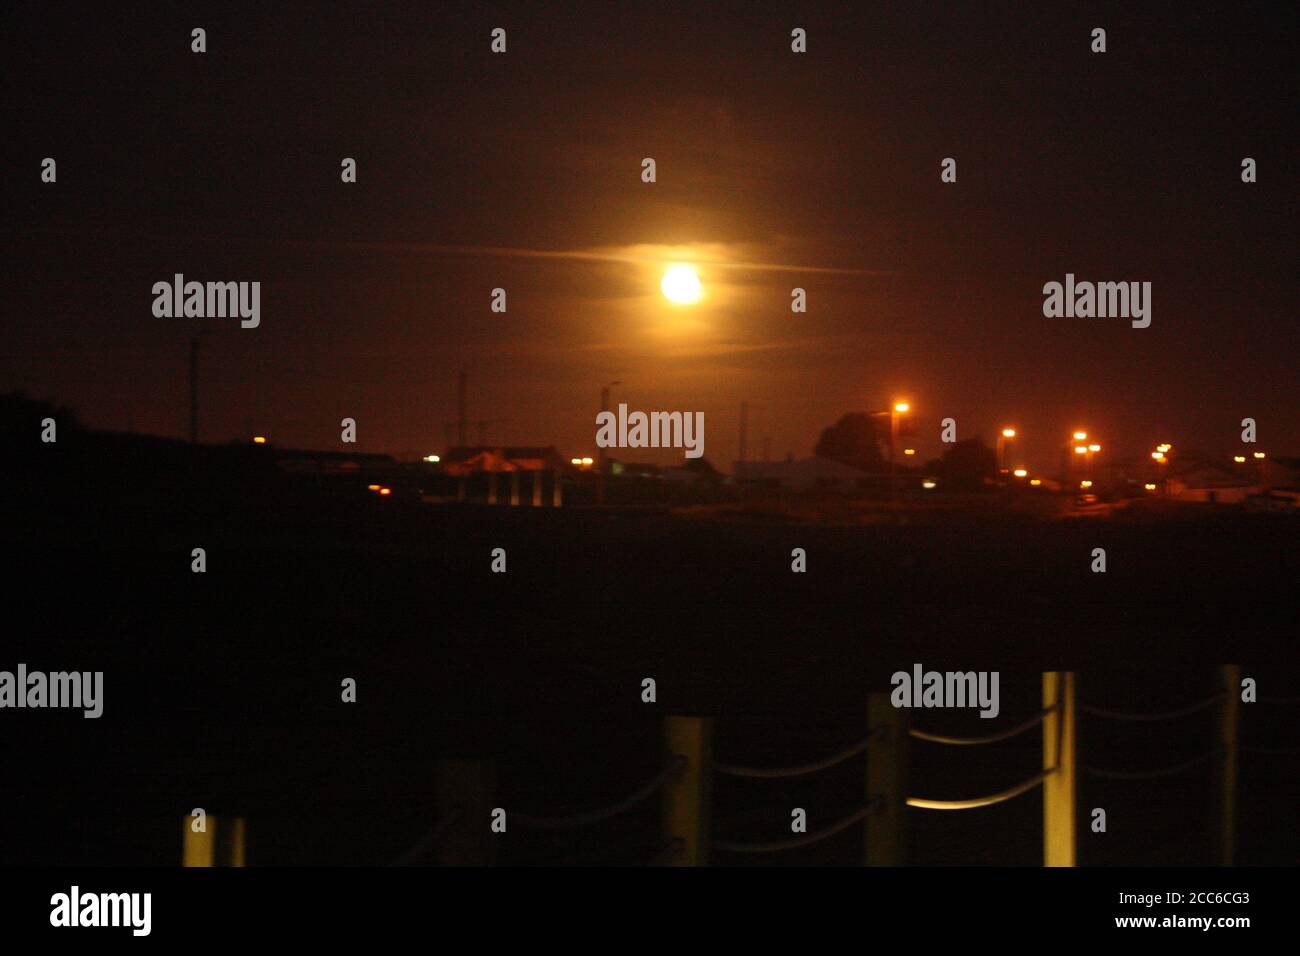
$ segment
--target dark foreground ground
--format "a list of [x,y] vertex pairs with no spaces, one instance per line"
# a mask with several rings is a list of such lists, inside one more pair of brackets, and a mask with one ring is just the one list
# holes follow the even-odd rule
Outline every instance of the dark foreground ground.
[[[176,864],[181,816],[194,807],[248,818],[250,864],[381,864],[395,861],[433,822],[435,760],[455,753],[497,757],[503,806],[533,814],[563,814],[612,802],[655,773],[662,715],[688,712],[716,717],[716,759],[766,765],[801,763],[832,752],[862,736],[868,690],[884,690],[896,669],[1000,670],[1004,727],[1039,708],[1041,669],[1078,669],[1081,700],[1123,711],[1165,710],[1212,693],[1219,663],[1240,663],[1270,696],[1300,695],[1295,638],[1296,518],[1223,512],[1194,518],[1053,520],[982,515],[853,528],[593,510],[426,505],[362,495],[333,498],[271,478],[225,480],[191,473],[118,481],[56,470],[15,480],[5,495],[2,569],[7,604],[0,668],[104,670],[105,716],[29,710],[0,712],[0,756],[5,772],[0,863]],[[1203,767],[1161,782],[1081,781],[1080,805],[1108,810],[1107,834],[1080,833],[1084,865],[1213,863],[1214,769]],[[814,830],[856,808],[863,798],[863,763],[856,759],[832,771],[787,782],[718,780],[714,831],[721,840],[766,840],[787,836],[791,806],[806,807]],[[1038,865],[1041,799],[1037,791],[996,807],[959,813],[911,812],[914,863]],[[1240,862],[1252,865],[1297,861],[1298,758],[1246,754],[1241,773]],[[915,744],[913,790],[939,799],[989,793],[1029,776],[1039,767],[1039,735],[1034,731],[1005,744],[971,749]],[[573,836],[513,831],[500,839],[501,862],[643,863],[659,848],[655,801],[616,822]],[[1212,746],[1213,713],[1204,711],[1173,722],[1115,727],[1082,717],[1081,760],[1117,770],[1173,764]],[[1297,709],[1259,703],[1243,711],[1243,738],[1254,747],[1297,746]],[[763,857],[717,855],[716,863],[858,863],[860,827],[810,849]],[[917,725],[960,735],[989,732],[974,714],[918,713]],[[208,573],[190,573],[191,548],[207,548]],[[340,703],[342,678],[358,680],[359,703]],[[1107,549],[1108,573],[1089,572],[1092,548]],[[807,549],[808,573],[790,573],[793,547]],[[490,573],[490,551],[506,548],[508,572]],[[642,678],[657,680],[658,703],[640,702]]]

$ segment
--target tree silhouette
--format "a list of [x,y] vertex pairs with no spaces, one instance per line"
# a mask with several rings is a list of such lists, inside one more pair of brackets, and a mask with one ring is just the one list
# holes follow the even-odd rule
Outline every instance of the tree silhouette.
[[870,471],[879,471],[883,468],[885,461],[879,446],[878,422],[864,413],[848,413],[832,426],[823,430],[814,450],[814,455]]
[[927,469],[937,476],[946,490],[963,491],[979,490],[985,487],[985,478],[994,478],[999,474],[996,452],[983,443],[979,435],[973,438],[954,443],[946,450],[941,458],[927,463]]

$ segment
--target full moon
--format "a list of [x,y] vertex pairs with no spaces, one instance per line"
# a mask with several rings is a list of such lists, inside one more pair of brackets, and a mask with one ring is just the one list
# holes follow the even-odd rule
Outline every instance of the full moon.
[[682,304],[688,304],[696,302],[701,298],[702,290],[700,281],[696,273],[689,265],[674,265],[665,272],[661,282],[661,288],[666,298],[675,303]]

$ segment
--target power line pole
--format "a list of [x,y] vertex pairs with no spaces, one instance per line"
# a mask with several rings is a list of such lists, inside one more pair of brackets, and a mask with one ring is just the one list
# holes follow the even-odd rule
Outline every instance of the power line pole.
[[190,347],[190,440],[192,444],[197,444],[199,435],[198,402],[198,375],[200,339],[202,331],[191,338]]
[[461,369],[458,373],[458,384],[457,399],[458,403],[457,436],[458,445],[464,448],[467,444],[467,373]]
[[748,405],[747,401],[742,401],[740,409],[740,419],[739,452],[738,461],[743,463],[747,461],[747,436],[748,414]]
[[[598,458],[597,465],[597,506],[603,506],[605,502],[605,496],[606,490],[605,486],[608,464],[606,450],[602,445],[597,451]],[[612,387],[621,385],[621,381],[616,380],[608,383],[602,387],[600,403],[602,412],[609,411],[610,391]]]

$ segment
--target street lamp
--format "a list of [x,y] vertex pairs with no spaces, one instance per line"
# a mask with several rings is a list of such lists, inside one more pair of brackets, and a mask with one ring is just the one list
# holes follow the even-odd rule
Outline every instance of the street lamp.
[[996,454],[998,467],[1000,471],[1006,471],[1005,451],[1007,446],[1011,440],[1015,438],[1017,433],[1014,427],[1007,426],[1002,428],[999,436],[997,440]]
[[[874,412],[868,414],[872,417],[881,417],[888,415],[890,419],[889,442],[889,477],[890,497],[892,501],[895,494],[895,450],[898,442],[899,422],[901,416],[910,411],[910,404],[905,401],[895,401],[888,411]],[[914,449],[904,451],[909,455],[914,454]]]
[[910,404],[905,401],[896,401],[891,411],[890,422],[891,426],[890,435],[890,496],[892,501],[896,493],[895,464],[895,448],[897,444],[900,418],[910,410]]

